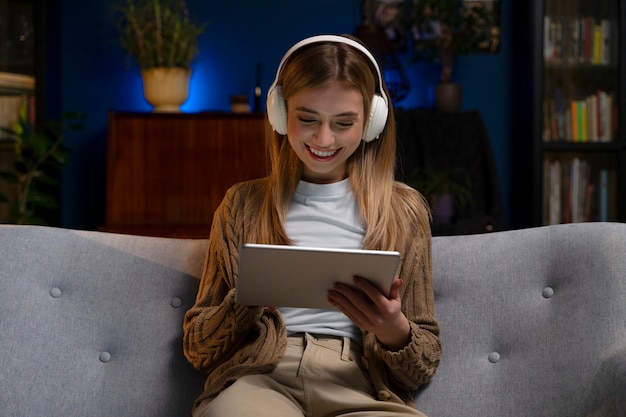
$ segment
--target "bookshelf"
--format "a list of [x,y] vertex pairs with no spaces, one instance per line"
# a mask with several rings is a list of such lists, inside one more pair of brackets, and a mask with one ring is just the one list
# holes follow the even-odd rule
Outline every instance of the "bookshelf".
[[624,132],[625,112],[622,102],[625,92],[624,54],[620,54],[620,45],[624,45],[624,29],[620,30],[626,15],[626,6],[619,0],[533,0],[515,5],[515,15],[521,17],[514,25],[514,79],[516,83],[514,113],[514,178],[513,225],[519,227],[590,221],[626,221],[626,194],[620,191],[626,186],[626,157]]
[[[43,58],[43,42],[45,11],[45,1],[25,0],[0,0],[0,14],[3,18],[4,24],[0,25],[0,127],[11,128],[17,119],[17,111],[23,103],[27,105],[28,115],[33,126],[38,126],[40,122],[39,114],[43,105],[43,88],[44,69],[42,64]],[[0,141],[6,140],[5,135],[0,133]]]

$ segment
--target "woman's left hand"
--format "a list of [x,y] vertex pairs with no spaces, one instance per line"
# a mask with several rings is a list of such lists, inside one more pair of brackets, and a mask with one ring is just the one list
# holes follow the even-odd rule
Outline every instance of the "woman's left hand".
[[330,303],[341,311],[358,327],[363,331],[369,331],[375,334],[380,342],[390,350],[395,351],[402,349],[409,342],[410,334],[410,326],[408,320],[401,310],[401,301],[399,297],[399,289],[402,283],[401,279],[395,277],[388,297],[381,293],[378,288],[362,277],[354,277],[354,287],[338,283],[328,292],[328,299]]

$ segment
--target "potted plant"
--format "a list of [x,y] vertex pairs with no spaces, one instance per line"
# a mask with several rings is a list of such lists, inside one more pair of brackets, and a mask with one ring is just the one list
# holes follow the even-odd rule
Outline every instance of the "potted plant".
[[68,161],[69,151],[62,143],[64,131],[68,129],[76,130],[82,128],[80,124],[68,121],[82,118],[82,114],[72,113],[65,114],[62,120],[50,121],[42,132],[34,132],[28,119],[27,102],[24,99],[19,111],[18,119],[12,128],[1,128],[2,132],[10,139],[3,142],[3,146],[11,146],[13,150],[12,164],[10,168],[0,172],[0,179],[3,183],[0,192],[0,203],[7,204],[6,217],[0,220],[4,222],[18,224],[49,224],[45,214],[58,208],[58,194],[60,168]]
[[191,21],[186,0],[126,0],[122,3],[117,4],[114,8],[121,45],[134,60],[140,68],[144,86],[144,95],[147,101],[154,106],[154,111],[178,111],[188,96],[188,87],[191,74],[191,64],[198,52],[198,37],[204,32],[206,24],[197,25]]
[[411,172],[407,179],[407,184],[419,191],[428,200],[431,208],[434,223],[449,224],[455,213],[462,213],[465,209],[473,204],[473,196],[471,190],[470,176],[463,169],[436,170],[430,167],[424,168],[417,168]]
[[435,87],[435,106],[441,110],[453,112],[460,110],[462,98],[462,86],[451,82],[456,57],[480,50],[486,51],[497,47],[499,36],[499,30],[496,24],[496,12],[486,7],[485,2],[458,0],[408,0],[407,4],[406,19],[411,31],[413,42],[413,48],[418,58],[439,62],[441,66],[441,73],[439,82]]

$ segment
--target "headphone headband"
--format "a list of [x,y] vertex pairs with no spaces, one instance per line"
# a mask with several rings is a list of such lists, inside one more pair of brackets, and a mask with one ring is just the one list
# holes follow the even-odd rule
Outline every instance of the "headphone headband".
[[287,135],[287,107],[282,92],[282,86],[278,85],[278,80],[282,69],[285,63],[292,54],[297,50],[309,44],[325,42],[346,44],[358,50],[370,60],[375,68],[378,79],[378,87],[370,104],[370,111],[366,118],[362,138],[366,143],[378,138],[386,125],[389,108],[389,101],[384,91],[382,74],[377,62],[372,54],[360,43],[352,39],[343,36],[335,35],[318,35],[307,38],[293,45],[285,54],[281,60],[278,67],[275,79],[268,90],[267,101],[267,112],[269,123],[276,132],[282,135]]
[[280,62],[277,70],[275,79],[268,91],[271,91],[276,86],[282,68],[289,57],[297,50],[309,44],[325,42],[342,43],[353,47],[361,52],[367,57],[369,58],[375,68],[378,79],[378,89],[386,104],[388,104],[388,99],[383,90],[383,81],[381,72],[378,63],[370,51],[358,42],[344,36],[334,35],[317,35],[302,40],[292,46],[284,55]]

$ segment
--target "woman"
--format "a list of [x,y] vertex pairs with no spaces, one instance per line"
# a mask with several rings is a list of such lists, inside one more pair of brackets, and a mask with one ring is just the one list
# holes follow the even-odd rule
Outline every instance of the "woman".
[[[232,186],[215,213],[203,275],[195,305],[187,312],[184,324],[184,351],[189,362],[207,375],[204,393],[195,401],[194,416],[325,416],[329,415],[374,416],[424,415],[416,410],[410,392],[429,380],[437,370],[440,354],[439,329],[435,318],[431,269],[431,243],[429,211],[420,193],[394,180],[396,143],[393,113],[379,69],[372,55],[355,39],[344,36],[324,35],[305,39],[290,49],[281,62],[267,100],[268,119],[274,131],[268,135],[271,161],[270,176]],[[354,286],[338,285],[328,291],[328,300],[338,310],[325,310],[237,305],[234,300],[239,247],[246,242],[399,251],[402,257],[398,275],[387,297],[364,279],[355,276]]]

